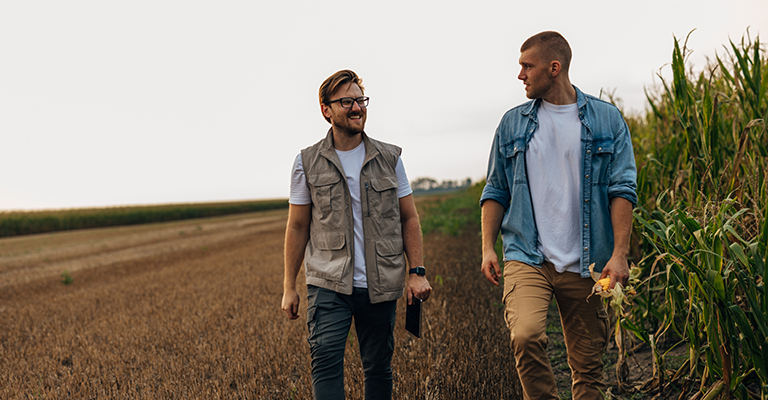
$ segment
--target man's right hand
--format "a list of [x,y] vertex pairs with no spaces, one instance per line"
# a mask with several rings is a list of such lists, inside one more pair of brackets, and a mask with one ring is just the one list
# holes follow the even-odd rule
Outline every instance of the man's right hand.
[[289,204],[289,210],[288,221],[286,229],[285,246],[284,257],[285,255],[283,285],[284,291],[281,308],[285,311],[289,319],[293,320],[298,318],[298,310],[300,301],[298,293],[296,291],[296,279],[302,264],[304,254],[309,238],[309,227],[311,219],[311,205],[299,205]]
[[489,199],[482,203],[481,211],[482,227],[482,248],[483,257],[481,267],[481,272],[485,275],[486,279],[494,285],[499,287],[499,282],[502,276],[502,271],[499,265],[498,257],[495,251],[495,246],[498,236],[502,220],[505,213],[505,207],[500,203],[494,200]]
[[282,302],[282,310],[285,311],[289,319],[294,320],[299,317],[298,312],[300,301],[299,295],[295,289],[290,290],[285,290],[283,295]]
[[483,258],[481,266],[481,271],[485,276],[487,280],[496,286],[499,286],[499,282],[502,275],[502,271],[499,265],[498,258],[495,251],[489,250],[491,251],[483,251]]

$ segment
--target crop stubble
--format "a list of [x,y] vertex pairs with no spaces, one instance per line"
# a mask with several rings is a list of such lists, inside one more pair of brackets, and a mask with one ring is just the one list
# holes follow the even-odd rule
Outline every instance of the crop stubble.
[[[282,250],[286,211],[274,211],[200,220],[0,239],[0,399],[116,398],[175,398],[311,399],[310,357],[306,340],[305,290],[301,273],[299,283],[302,302],[299,321],[288,321],[279,307],[282,290]],[[425,235],[425,258],[435,290],[425,309],[423,338],[415,339],[404,331],[404,299],[399,300],[394,361],[395,398],[415,399],[518,398],[519,389],[509,351],[507,331],[502,322],[499,291],[478,279],[479,237],[475,228],[460,236]],[[355,334],[351,332],[346,352],[345,374],[348,398],[362,398],[364,385]],[[67,268],[75,282],[63,285],[59,275]]]

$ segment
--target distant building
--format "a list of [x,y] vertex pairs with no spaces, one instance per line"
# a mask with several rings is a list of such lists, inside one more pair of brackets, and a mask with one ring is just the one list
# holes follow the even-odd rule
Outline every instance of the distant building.
[[411,187],[415,194],[432,193],[440,193],[456,191],[472,186],[472,182],[471,178],[467,178],[463,181],[445,180],[439,183],[435,179],[428,177],[420,177],[410,182]]

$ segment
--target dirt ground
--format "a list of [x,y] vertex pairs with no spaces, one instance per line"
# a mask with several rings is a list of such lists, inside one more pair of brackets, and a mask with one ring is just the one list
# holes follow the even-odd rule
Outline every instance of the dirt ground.
[[[616,377],[617,373],[616,369],[619,351],[613,333],[609,340],[603,360],[604,364],[604,374],[608,386],[606,398],[615,399],[647,400],[654,399],[677,399],[681,393],[671,388],[661,395],[657,389],[647,386],[653,377],[653,356],[650,347],[640,344],[635,338],[625,337],[625,347],[632,350],[628,355],[626,362],[628,375],[624,383],[624,389],[620,391]],[[571,372],[567,363],[567,355],[556,304],[552,302],[548,314],[548,325],[547,334],[550,341],[547,350],[555,377],[561,399],[571,399]],[[673,343],[664,342],[661,350],[666,352],[667,368],[679,367],[687,357],[687,346],[681,346],[673,347]],[[615,329],[615,317],[611,317],[611,328]]]
[[[286,211],[265,212],[179,222],[88,230],[0,239],[0,399],[133,399],[142,398],[187,399],[311,399],[305,308],[297,321],[288,321],[279,309],[282,287],[282,251]],[[425,261],[436,291],[424,309],[424,335],[419,340],[404,332],[404,300],[398,304],[395,357],[395,399],[521,399],[502,316],[500,289],[489,286],[479,274],[479,234],[473,229],[459,236],[425,235]],[[362,398],[362,373],[354,333],[350,333],[345,360],[347,398]],[[550,350],[561,393],[569,399],[570,376],[553,313]],[[650,364],[642,360],[630,369],[650,373]],[[640,394],[618,398],[643,399]],[[616,356],[608,349],[607,361]]]
[[[264,306],[275,302],[281,291],[280,280],[272,266],[281,264],[282,239],[285,223],[285,211],[279,211],[181,222],[69,232],[4,239],[0,240],[0,368],[3,378],[0,393],[2,399],[41,398],[55,399],[116,398],[232,398],[240,381],[256,387],[263,376],[254,366],[270,355],[260,349],[287,345],[275,328],[259,329],[276,318],[272,309]],[[286,334],[299,335],[297,327],[287,327]],[[67,285],[62,283],[65,270],[73,282]]]

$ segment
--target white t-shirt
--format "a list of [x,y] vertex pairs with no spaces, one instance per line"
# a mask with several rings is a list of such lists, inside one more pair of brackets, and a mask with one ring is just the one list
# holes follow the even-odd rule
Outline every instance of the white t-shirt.
[[[361,199],[361,192],[352,188],[360,188],[360,174],[366,153],[363,141],[358,147],[348,151],[342,151],[336,150],[342,165],[350,191],[354,223],[355,270],[353,280],[353,287],[367,288],[367,279],[365,263],[365,249],[364,244]],[[289,203],[297,205],[306,205],[311,204],[311,198],[310,191],[307,185],[300,152],[294,162],[292,173]],[[403,164],[402,159],[398,158],[396,166],[396,173],[398,181],[398,198],[404,197],[412,193]]]
[[576,104],[556,105],[543,101],[538,110],[538,127],[531,138],[526,155],[526,163],[529,183],[536,223],[539,235],[539,249],[548,261],[552,262],[559,273],[568,272],[580,272],[581,241],[580,228],[581,144],[581,125]]

